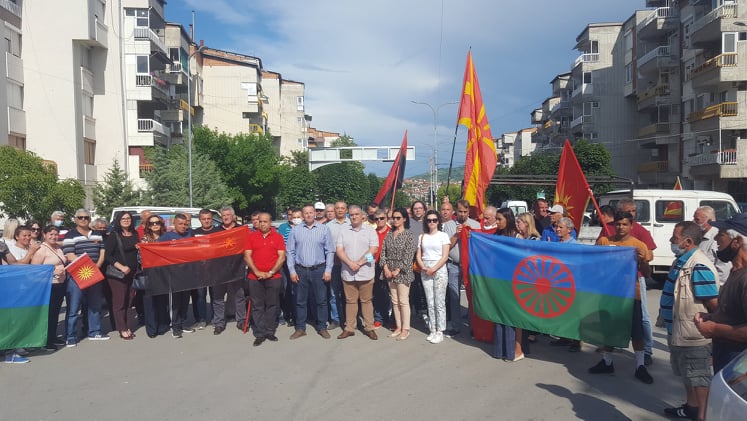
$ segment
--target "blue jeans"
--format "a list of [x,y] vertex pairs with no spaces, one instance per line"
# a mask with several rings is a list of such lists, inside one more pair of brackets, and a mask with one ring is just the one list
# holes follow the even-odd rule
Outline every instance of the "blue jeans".
[[323,280],[324,269],[323,265],[318,268],[312,270],[296,265],[295,269],[299,278],[296,290],[297,294],[296,299],[297,318],[295,328],[298,330],[306,330],[307,315],[308,311],[307,304],[310,296],[313,297],[312,302],[316,303],[317,324],[316,329],[322,330],[327,328],[327,321],[325,316],[328,312],[327,288],[326,284]]
[[459,331],[462,325],[461,320],[460,286],[462,272],[460,264],[456,264],[449,261],[446,265],[448,273],[447,298],[448,308],[450,316],[449,322],[452,329]]
[[76,323],[79,317],[79,311],[84,301],[87,303],[88,321],[88,337],[90,337],[101,334],[101,319],[100,314],[103,296],[102,283],[100,282],[89,287],[84,291],[80,290],[77,284],[72,278],[68,276],[66,291],[67,308],[66,317],[66,339],[70,342],[77,342],[76,327]]
[[345,300],[342,283],[341,270],[341,266],[333,266],[331,274],[332,278],[329,284],[330,292],[329,304],[330,310],[330,321],[340,323],[340,320],[345,320]]
[[652,330],[649,312],[648,310],[646,292],[647,290],[645,277],[639,277],[639,285],[641,298],[642,320],[644,339],[644,352],[649,355],[652,355],[653,351],[653,341]]

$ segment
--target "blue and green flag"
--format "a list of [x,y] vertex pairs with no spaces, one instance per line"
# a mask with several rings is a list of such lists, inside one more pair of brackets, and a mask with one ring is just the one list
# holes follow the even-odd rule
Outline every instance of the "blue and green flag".
[[45,345],[47,338],[48,312],[54,266],[50,265],[0,265],[0,350],[27,347],[40,347]]
[[474,311],[480,318],[507,325],[573,339],[579,339],[593,344],[627,347],[630,337],[635,289],[637,285],[637,264],[634,247],[608,247],[525,240],[473,232],[469,241],[469,274],[472,285]]

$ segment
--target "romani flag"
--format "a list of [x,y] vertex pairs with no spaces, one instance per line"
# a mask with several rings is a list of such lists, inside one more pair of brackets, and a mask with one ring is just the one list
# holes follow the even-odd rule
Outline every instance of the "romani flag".
[[232,229],[202,236],[140,245],[142,267],[147,277],[146,295],[158,295],[212,286],[244,279],[246,273],[243,259],[248,233],[248,226],[240,226]]
[[[578,339],[594,344],[627,347],[630,337],[634,292],[637,285],[636,249],[629,247],[607,247],[534,241],[477,233],[473,233],[469,239],[470,275],[474,311],[480,318],[507,325],[568,338]],[[500,265],[495,264],[495,256],[500,256]]]
[[478,214],[482,214],[484,207],[484,195],[496,168],[497,162],[496,146],[493,140],[480,89],[477,75],[474,67],[470,49],[468,53],[463,85],[462,96],[458,116],[458,124],[468,127],[468,135],[463,185],[464,189],[463,197],[477,208]]
[[566,139],[561,156],[560,161],[554,201],[554,204],[559,204],[563,206],[568,216],[572,220],[577,231],[579,231],[583,221],[583,216],[589,201],[592,196],[591,190],[576,157],[570,142]]
[[381,207],[388,207],[386,201],[387,197],[392,202],[398,188],[401,188],[403,182],[406,164],[407,150],[407,131],[406,129],[400,149],[396,156],[389,173],[377,195],[373,201]]
[[81,290],[83,290],[101,281],[105,278],[97,265],[92,260],[87,253],[84,253],[71,262],[66,268],[66,270],[71,277],[76,283]]
[[49,304],[54,266],[50,265],[0,265],[0,349],[12,349],[26,347],[41,347],[46,345]]

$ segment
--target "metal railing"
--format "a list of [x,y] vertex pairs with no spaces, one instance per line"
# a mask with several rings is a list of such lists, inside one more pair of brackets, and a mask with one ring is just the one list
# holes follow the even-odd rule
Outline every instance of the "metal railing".
[[135,83],[137,87],[151,87],[157,89],[165,95],[169,95],[167,86],[161,86],[161,84],[166,84],[166,82],[161,79],[149,74],[144,74],[140,73],[135,76]]
[[652,97],[669,95],[670,91],[669,90],[669,84],[660,84],[652,87],[642,93],[638,97],[638,102],[640,103]]
[[571,121],[570,127],[575,127],[581,124],[592,123],[593,117],[590,115],[583,115],[576,118]]
[[652,161],[639,164],[637,168],[637,172],[642,173],[653,173],[668,172],[668,161]]
[[702,110],[690,113],[687,118],[690,123],[715,117],[732,117],[738,115],[738,102],[723,102],[707,107]]
[[668,133],[670,129],[670,123],[666,122],[656,122],[658,123],[653,123],[643,127],[638,131],[638,137],[646,137],[654,135],[658,133]]
[[727,149],[729,150],[714,151],[706,153],[702,153],[689,158],[688,162],[690,166],[695,166],[712,164],[725,165],[738,165],[737,152],[735,149]]
[[153,119],[138,119],[138,132],[154,132],[159,133],[165,135],[170,135],[165,128],[162,123]]
[[670,7],[659,7],[651,12],[638,26],[638,28],[643,28],[653,21],[660,18],[668,18],[677,16],[677,9]]
[[650,51],[641,57],[638,61],[638,66],[641,66],[645,64],[655,58],[670,57],[671,55],[671,50],[670,46],[666,45],[664,46],[660,46]]
[[717,69],[723,67],[733,67],[737,66],[737,53],[723,53],[702,63],[691,70],[689,74],[689,79],[694,79],[714,69]]
[[710,12],[694,23],[691,29],[691,34],[701,29],[706,25],[712,22],[717,19],[724,18],[737,18],[737,4],[723,4]]
[[12,13],[19,18],[22,18],[22,7],[19,5],[9,0],[0,0],[0,7],[4,8]]
[[600,57],[599,53],[584,53],[579,56],[574,62],[572,68],[574,68],[580,64],[582,63],[593,62],[598,62]]
[[550,109],[550,113],[553,113],[561,109],[568,108],[570,107],[570,101],[566,100],[562,100],[555,104],[554,104],[552,108]]
[[134,27],[134,39],[147,39],[157,46],[161,51],[165,53],[168,51],[164,42],[160,38],[151,28],[145,27]]

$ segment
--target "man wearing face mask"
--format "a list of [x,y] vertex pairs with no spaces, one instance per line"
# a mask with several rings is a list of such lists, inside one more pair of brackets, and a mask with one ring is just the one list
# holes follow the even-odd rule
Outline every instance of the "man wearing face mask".
[[65,214],[61,211],[55,211],[51,214],[50,221],[50,225],[54,225],[58,230],[58,240],[61,244],[66,234],[68,233],[69,229],[64,226],[64,218]]
[[686,402],[679,407],[665,408],[663,413],[674,418],[704,419],[709,387],[711,381],[710,360],[710,340],[699,334],[691,316],[693,310],[705,313],[716,311],[718,294],[717,271],[710,259],[697,247],[703,237],[702,229],[694,222],[684,221],[676,224],[670,241],[671,250],[676,257],[663,288],[660,302],[661,314],[667,330],[671,366],[675,375],[682,378],[686,392]]
[[[296,284],[290,281],[290,273],[286,265],[282,265],[282,270],[283,274],[282,287],[280,301],[280,306],[282,314],[280,324],[285,324],[289,327],[294,327],[296,318],[295,306]],[[293,227],[300,226],[303,222],[301,209],[292,206],[288,211],[288,222],[280,225],[278,231],[283,237],[284,242],[287,244],[288,237]]]
[[727,221],[710,221],[710,225],[714,226],[720,230],[716,238],[718,245],[717,255],[720,260],[732,262],[732,269],[726,282],[720,290],[717,309],[713,314],[697,313],[695,317],[695,324],[699,332],[704,336],[713,340],[713,347],[712,352],[714,373],[720,370],[747,347],[747,213],[735,216]]
[[715,212],[713,208],[709,206],[701,206],[695,210],[693,217],[693,222],[697,224],[703,232],[703,240],[698,247],[705,255],[709,257],[714,264],[718,273],[719,286],[723,286],[729,275],[731,268],[731,262],[723,262],[717,258],[718,245],[715,239],[719,231],[717,227],[710,226],[709,221],[716,220]]

